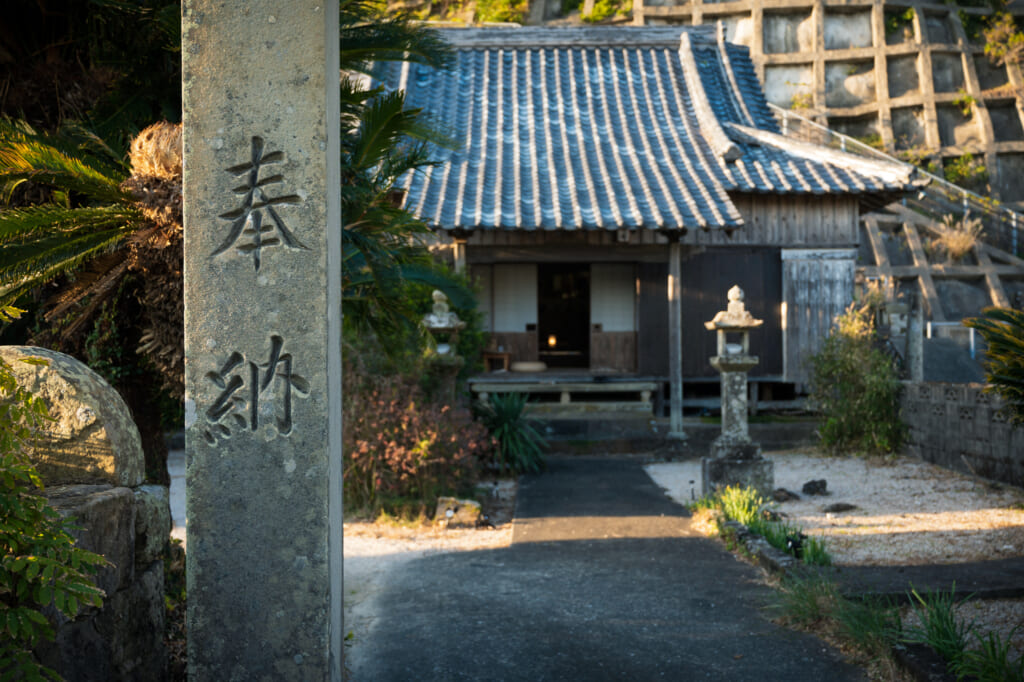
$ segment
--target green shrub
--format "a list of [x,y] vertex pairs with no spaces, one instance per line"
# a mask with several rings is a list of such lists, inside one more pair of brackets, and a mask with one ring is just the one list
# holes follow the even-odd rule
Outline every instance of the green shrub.
[[593,23],[598,23],[615,16],[627,16],[632,10],[632,0],[596,0],[591,13],[580,16],[584,22]]
[[889,357],[875,347],[876,334],[870,307],[853,304],[838,318],[835,330],[825,341],[820,352],[811,357],[811,401],[823,417],[819,433],[822,445],[833,452],[852,452],[872,455],[893,453],[898,450],[904,441],[906,429],[900,418],[899,398],[901,387],[894,364]]
[[525,18],[528,8],[526,0],[477,0],[476,20],[480,22],[520,22]]
[[459,410],[425,397],[416,378],[398,375],[376,376],[361,372],[349,362],[345,369],[343,432],[344,464],[343,479],[345,506],[354,512],[376,514],[383,512],[405,518],[431,511],[438,495],[455,494],[470,490],[475,481],[479,462],[489,456],[494,444],[484,427],[473,421],[468,410]]
[[46,404],[17,385],[8,365],[0,359],[0,557],[0,679],[61,679],[55,672],[38,664],[30,651],[43,639],[54,639],[54,628],[42,611],[51,605],[68,619],[74,619],[81,606],[101,606],[104,594],[88,575],[107,563],[103,557],[76,547],[68,525],[41,495],[42,484],[26,453],[30,450],[35,431],[49,417]]
[[913,32],[914,8],[907,8],[904,12],[887,12],[885,16],[885,33],[887,38],[897,36],[903,40],[911,40],[913,37]]
[[981,159],[977,159],[971,154],[966,152],[962,155],[954,159],[944,160],[943,165],[943,175],[947,181],[969,189],[981,191],[989,179],[988,170]]
[[544,452],[548,444],[538,431],[534,421],[526,417],[524,413],[528,400],[527,394],[523,393],[490,394],[487,403],[478,403],[475,407],[478,418],[498,443],[496,464],[499,471],[516,473],[537,472],[545,467]]

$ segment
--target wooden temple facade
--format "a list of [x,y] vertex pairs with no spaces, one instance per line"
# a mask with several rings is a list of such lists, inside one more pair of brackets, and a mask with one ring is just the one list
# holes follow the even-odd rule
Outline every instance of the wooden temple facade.
[[409,104],[423,107],[460,145],[432,150],[438,165],[406,179],[405,206],[452,242],[457,266],[468,270],[481,287],[480,303],[492,343],[513,361],[541,361],[552,371],[574,368],[599,379],[650,379],[668,383],[673,432],[682,432],[683,381],[717,376],[708,363],[716,340],[702,325],[726,305],[726,290],[737,284],[746,292],[746,307],[766,323],[752,335],[751,346],[762,360],[754,375],[797,384],[805,379],[804,358],[816,350],[834,318],[852,299],[861,210],[886,203],[914,186],[905,169],[780,136],[745,48],[727,43],[711,28],[457,29],[443,32],[456,49],[455,65],[448,72],[412,65],[381,65],[375,76],[388,87],[405,88]]

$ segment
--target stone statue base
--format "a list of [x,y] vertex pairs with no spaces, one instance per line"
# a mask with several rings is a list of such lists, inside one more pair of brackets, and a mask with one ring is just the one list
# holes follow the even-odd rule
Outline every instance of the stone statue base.
[[436,384],[435,394],[445,402],[451,405],[455,403],[456,395],[457,377],[465,362],[462,357],[449,354],[440,355],[435,353],[427,357],[426,370],[428,374]]
[[702,483],[704,494],[709,495],[718,489],[733,486],[749,487],[757,490],[759,494],[768,497],[774,489],[774,462],[759,456],[752,459],[702,458]]
[[759,444],[750,440],[749,437],[745,437],[728,434],[722,434],[711,443],[710,450],[710,458],[715,459],[744,460],[762,459],[762,452]]

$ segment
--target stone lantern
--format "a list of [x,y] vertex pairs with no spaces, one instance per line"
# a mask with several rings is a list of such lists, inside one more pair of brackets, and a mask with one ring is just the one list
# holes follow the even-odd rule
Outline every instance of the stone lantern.
[[465,327],[465,322],[460,320],[457,314],[450,310],[447,297],[443,292],[436,290],[431,294],[434,302],[432,312],[423,317],[423,323],[436,340],[435,349],[428,355],[427,362],[429,370],[436,377],[439,384],[439,392],[449,403],[454,402],[456,378],[464,363],[464,359],[458,356],[455,351],[458,332]]
[[710,457],[702,458],[702,478],[705,495],[720,487],[739,485],[755,488],[763,494],[769,494],[774,488],[773,462],[762,457],[760,446],[750,439],[747,412],[747,372],[759,363],[759,358],[750,354],[749,331],[763,325],[763,320],[755,319],[745,307],[743,292],[737,285],[729,289],[727,310],[717,313],[712,321],[705,323],[706,329],[717,332],[717,355],[710,359],[710,364],[721,374],[721,397],[722,433],[711,445]]

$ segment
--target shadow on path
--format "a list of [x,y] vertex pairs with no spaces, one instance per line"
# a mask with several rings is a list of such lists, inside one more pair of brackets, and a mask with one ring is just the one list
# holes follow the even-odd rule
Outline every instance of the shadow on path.
[[399,680],[791,680],[864,680],[863,671],[843,663],[839,655],[815,638],[775,626],[761,613],[771,589],[759,583],[757,570],[734,559],[715,542],[693,533],[686,510],[667,499],[643,472],[640,460],[572,458],[555,460],[547,473],[522,479],[512,546],[504,549],[428,556],[398,567],[378,598],[378,620],[349,662],[355,682]]

